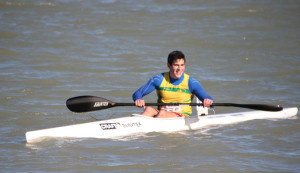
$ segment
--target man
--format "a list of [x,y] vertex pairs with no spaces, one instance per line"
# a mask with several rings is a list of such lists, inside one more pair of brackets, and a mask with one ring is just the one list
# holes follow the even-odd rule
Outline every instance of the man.
[[184,73],[186,60],[184,54],[180,51],[174,51],[169,54],[168,59],[167,65],[169,69],[169,72],[162,73],[157,75],[153,77],[144,85],[136,91],[133,95],[133,99],[137,107],[141,107],[145,109],[142,115],[152,117],[161,118],[184,117],[191,115],[192,111],[191,106],[184,105],[178,106],[162,106],[157,109],[150,107],[145,107],[145,101],[141,98],[156,89],[159,103],[191,103],[195,94],[203,103],[205,107],[210,107],[213,102],[213,100],[204,90],[199,82],[188,75]]

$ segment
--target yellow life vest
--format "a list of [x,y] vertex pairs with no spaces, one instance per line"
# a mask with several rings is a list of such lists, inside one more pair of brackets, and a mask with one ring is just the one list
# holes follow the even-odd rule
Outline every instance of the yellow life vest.
[[[164,73],[164,78],[160,86],[156,91],[157,91],[158,99],[158,103],[191,103],[193,99],[193,94],[190,92],[188,87],[189,75],[188,75],[184,73],[184,77],[182,82],[179,85],[175,86],[170,82],[169,72],[165,72],[167,73]],[[192,107],[190,106],[183,105],[179,106],[167,106],[159,107],[159,109],[163,109],[168,111],[170,112],[174,112],[182,114],[186,116],[190,116],[192,113]]]

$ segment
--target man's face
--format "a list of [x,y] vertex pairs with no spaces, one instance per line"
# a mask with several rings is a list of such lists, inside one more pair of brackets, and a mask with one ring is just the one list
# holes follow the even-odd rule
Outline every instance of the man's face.
[[170,70],[170,76],[175,79],[177,79],[181,77],[184,72],[185,68],[185,64],[184,59],[179,59],[175,60],[172,64],[171,66],[168,62],[168,67]]

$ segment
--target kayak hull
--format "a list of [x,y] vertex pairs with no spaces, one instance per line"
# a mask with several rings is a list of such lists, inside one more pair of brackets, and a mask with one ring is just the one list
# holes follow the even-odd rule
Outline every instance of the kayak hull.
[[26,132],[25,136],[28,143],[33,142],[38,142],[46,138],[52,137],[55,138],[112,138],[140,133],[157,132],[171,132],[200,129],[206,126],[221,125],[237,123],[257,119],[285,119],[297,115],[298,108],[294,107],[295,108],[286,108],[281,111],[277,112],[257,111],[253,111],[221,114],[202,116],[196,116],[172,118],[151,118],[135,114],[130,117],[126,117],[92,122],[45,129]]

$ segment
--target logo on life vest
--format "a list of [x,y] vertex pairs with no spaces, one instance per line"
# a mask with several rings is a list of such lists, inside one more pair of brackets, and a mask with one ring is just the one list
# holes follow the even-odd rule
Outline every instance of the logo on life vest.
[[190,94],[190,93],[189,89],[176,88],[170,87],[160,87],[159,89],[163,91],[177,92],[186,93]]
[[95,102],[93,107],[99,107],[104,106],[108,106],[109,103],[107,102]]

